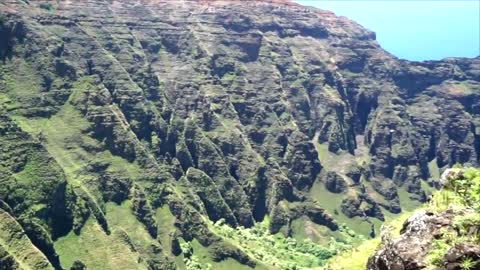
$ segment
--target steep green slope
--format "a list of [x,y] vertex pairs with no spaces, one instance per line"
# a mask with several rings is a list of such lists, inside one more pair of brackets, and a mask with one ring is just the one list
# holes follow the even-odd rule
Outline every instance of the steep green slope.
[[[348,20],[325,11],[310,9],[285,1],[171,1],[167,0],[75,1],[33,1],[9,0],[0,2],[0,205],[22,227],[32,244],[45,255],[52,267],[60,270],[84,264],[89,269],[193,269],[210,265],[212,269],[270,269],[321,266],[338,251],[378,234],[381,223],[421,205],[438,182],[439,172],[456,163],[477,165],[479,155],[480,59],[447,59],[443,61],[416,63],[399,60],[382,50],[375,40],[375,34]],[[9,263],[22,264],[22,260],[13,256],[17,250],[6,247],[0,253]]]
[[32,243],[27,236],[22,227],[9,213],[1,209],[0,210],[0,269],[16,269],[16,268],[32,270],[39,269],[54,269],[47,259]]

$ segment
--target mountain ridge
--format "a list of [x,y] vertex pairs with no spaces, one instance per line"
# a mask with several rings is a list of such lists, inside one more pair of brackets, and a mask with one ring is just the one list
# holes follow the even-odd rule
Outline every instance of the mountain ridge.
[[[214,229],[210,223],[221,221],[235,228],[251,228],[267,220],[269,232],[324,243],[332,236],[342,241],[348,241],[348,227],[365,236],[374,236],[385,219],[426,202],[428,192],[438,186],[438,175],[445,168],[457,163],[477,166],[480,149],[480,100],[479,96],[480,58],[419,62],[400,60],[381,49],[372,32],[345,18],[336,17],[332,13],[279,2],[254,2],[254,7],[233,1],[227,6],[215,0],[215,9],[205,9],[205,1],[1,1],[0,54],[0,104],[2,153],[0,167],[0,207],[14,215],[32,241],[57,268],[68,268],[78,259],[94,269],[103,263],[88,257],[89,242],[97,237],[106,251],[109,238],[129,261],[129,268],[139,259],[138,268],[167,269],[186,266],[176,259],[189,253],[190,248],[181,248],[183,241],[190,242],[198,254],[201,245],[209,252],[203,259],[217,263],[232,259],[244,265],[262,267],[262,261]],[[107,270],[121,265],[119,258],[107,258]],[[80,245],[77,259],[72,253],[71,245]],[[45,200],[36,193],[52,195]]]

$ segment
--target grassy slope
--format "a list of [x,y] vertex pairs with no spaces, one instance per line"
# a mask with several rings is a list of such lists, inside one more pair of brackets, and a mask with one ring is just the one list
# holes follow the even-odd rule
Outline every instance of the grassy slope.
[[[340,210],[341,203],[344,198],[344,194],[337,194],[327,191],[322,182],[316,181],[310,191],[311,196],[319,201],[323,208],[336,219],[338,223],[345,224],[350,228],[361,234],[366,235],[370,234],[370,224],[360,217],[349,218]],[[315,136],[313,143],[318,153],[319,159],[326,170],[339,171],[338,164],[341,164],[343,156],[348,154],[344,153],[340,155],[329,152],[327,144],[319,144]],[[364,158],[361,154],[358,158],[357,162],[363,162]]]
[[[148,269],[143,263],[138,263],[139,254],[130,248],[117,231],[122,228],[115,228],[111,235],[106,235],[99,225],[91,217],[88,221],[78,236],[71,232],[66,236],[58,239],[54,245],[60,257],[62,265],[69,266],[76,260],[80,260],[86,264],[90,269]],[[135,218],[133,216],[123,216],[128,221]],[[141,226],[134,231],[142,230]]]
[[[46,140],[46,147],[48,151],[56,160],[65,172],[70,183],[78,183],[79,177],[78,171],[84,167],[90,160],[98,160],[109,161],[113,170],[117,170],[123,173],[130,177],[135,177],[140,172],[140,168],[134,163],[130,163],[120,157],[112,155],[109,151],[105,151],[95,154],[90,153],[84,150],[84,147],[90,147],[94,148],[99,146],[100,142],[84,134],[83,134],[90,125],[88,121],[84,119],[78,110],[76,110],[69,102],[75,99],[75,92],[62,107],[58,113],[48,119],[44,118],[27,118],[18,116],[14,117],[22,129],[34,135],[42,134]],[[74,86],[74,91],[83,91],[91,86],[87,79]]]
[[[19,116],[13,117],[22,129],[34,136],[38,137],[42,136],[45,140],[44,146],[62,168],[66,175],[68,182],[75,187],[83,190],[95,200],[94,192],[85,185],[87,179],[81,174],[81,170],[91,161],[96,160],[110,163],[108,170],[121,174],[134,179],[139,175],[140,169],[135,163],[131,163],[106,151],[92,154],[84,150],[84,146],[97,148],[100,142],[84,134],[89,124],[69,102],[75,98],[75,91],[82,91],[92,87],[87,79],[74,85],[74,92],[68,101],[63,105],[58,113],[49,118],[27,118]],[[107,235],[91,217],[78,237],[72,232],[56,241],[55,245],[63,266],[70,267],[75,260],[79,259],[92,269],[146,269],[146,264],[137,262],[140,255],[130,248],[115,230],[127,230],[132,233],[135,240],[142,241],[150,237],[140,222],[135,219],[127,203],[121,206],[114,206],[107,203],[106,212],[107,219],[112,225],[112,235]],[[19,179],[29,179],[23,172],[15,177]],[[145,244],[154,240],[150,238]],[[16,88],[21,88],[22,85],[17,85]]]
[[[375,251],[379,245],[381,240],[377,236],[376,238],[368,240],[353,248],[345,251],[334,257],[330,260],[326,267],[320,269],[329,270],[364,270],[368,259]],[[399,232],[402,226],[404,221],[413,213],[410,212],[405,212],[386,222],[393,236]]]
[[[209,254],[208,249],[204,247],[195,239],[192,243],[193,250],[196,257],[200,263],[206,269],[209,265],[213,270],[233,270],[231,269],[240,270],[251,270],[252,268],[248,266],[241,264],[233,259],[227,259],[220,262],[216,262],[212,261]],[[267,270],[263,266],[259,265],[254,269],[259,270]]]
[[38,269],[45,270],[53,269],[47,259],[31,242],[15,219],[6,212],[0,209],[0,249],[7,251],[5,252],[14,258],[19,268],[27,270],[34,270]]

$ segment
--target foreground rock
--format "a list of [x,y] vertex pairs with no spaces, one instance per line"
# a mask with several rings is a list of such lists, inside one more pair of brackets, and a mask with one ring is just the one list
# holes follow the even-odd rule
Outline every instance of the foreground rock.
[[[457,229],[454,224],[454,218],[467,214],[467,210],[456,210],[450,209],[446,211],[438,214],[427,211],[418,212],[409,218],[404,224],[400,232],[400,236],[392,239],[387,235],[382,235],[382,244],[373,256],[369,258],[367,265],[367,270],[407,270],[426,269],[430,264],[427,257],[438,248],[433,242],[446,238],[449,235],[456,235]],[[474,265],[471,269],[480,269],[480,246],[478,245],[463,243],[459,243],[450,248],[437,265],[436,269],[443,269],[447,270],[462,269],[461,264],[467,259],[472,260]]]

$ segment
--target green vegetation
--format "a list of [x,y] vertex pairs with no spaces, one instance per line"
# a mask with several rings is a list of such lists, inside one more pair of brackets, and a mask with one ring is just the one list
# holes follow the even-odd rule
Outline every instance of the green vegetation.
[[468,214],[456,217],[454,221],[454,224],[458,231],[460,235],[469,235],[471,236],[473,241],[475,242],[479,242],[480,244],[480,213],[479,215],[477,211],[472,213],[468,213]]
[[410,198],[410,195],[405,188],[406,187],[398,187],[397,190],[400,201],[400,205],[401,205],[403,211],[409,212],[419,208],[420,207],[422,207],[422,203],[419,202]]
[[[256,15],[224,20],[230,16],[197,16],[197,3],[152,9],[139,7],[133,12],[124,12],[124,5],[110,1],[93,1],[86,6],[70,0],[56,9],[60,2],[51,0],[29,1],[24,0],[1,3],[0,95],[0,218],[0,264],[30,269],[30,264],[42,264],[48,269],[217,269],[221,270],[268,269],[290,270],[304,268],[363,269],[366,259],[379,243],[378,239],[366,240],[367,235],[378,235],[383,220],[396,222],[404,217],[390,212],[409,211],[419,206],[412,195],[422,195],[427,186],[411,179],[417,168],[426,169],[418,155],[429,141],[450,141],[448,149],[438,149],[438,158],[428,164],[431,177],[439,177],[439,166],[453,162],[452,157],[467,161],[477,149],[462,145],[463,153],[453,153],[457,140],[441,137],[456,129],[455,123],[440,126],[434,116],[454,118],[463,127],[471,127],[471,117],[462,117],[460,105],[436,109],[448,92],[470,94],[475,83],[462,83],[443,92],[440,100],[430,95],[436,91],[433,84],[428,96],[433,105],[397,92],[399,88],[411,94],[409,86],[387,87],[399,78],[392,79],[382,65],[373,70],[387,80],[373,82],[369,73],[347,71],[364,63],[376,63],[339,47],[324,48],[335,35],[325,35],[320,43],[312,33],[337,33],[342,30],[311,24],[315,16],[305,20],[298,14],[274,12],[262,21]],[[480,184],[469,185],[462,182],[436,195],[430,207],[440,211],[453,203],[478,209]],[[467,214],[455,220],[457,232],[471,242],[478,233],[478,216]],[[163,17],[168,16],[172,26],[184,27],[185,13],[196,24],[180,36],[175,29],[166,31]],[[464,81],[474,80],[471,65],[448,61]],[[436,251],[430,257],[433,265],[456,240],[435,243]],[[353,24],[345,34],[349,44],[367,33]],[[386,54],[388,66],[402,74],[410,74],[409,64],[398,64]],[[218,12],[248,13],[243,4],[230,6]],[[265,25],[270,22],[288,22],[288,28]],[[426,109],[421,118],[413,115],[417,107]],[[466,269],[475,265],[466,258],[461,265]],[[480,173],[467,176],[479,183]],[[366,47],[376,48],[369,46],[370,38],[361,39]],[[431,135],[418,129],[435,131]],[[100,9],[103,16],[94,16]]]
[[428,167],[429,171],[430,174],[433,179],[440,179],[440,171],[437,164],[437,160],[435,159],[434,159],[428,163]]
[[[480,215],[479,211],[480,203],[480,169],[470,168],[456,168],[451,174],[446,177],[443,189],[435,193],[429,204],[429,209],[437,212],[441,212],[451,208],[464,209],[465,213],[455,217],[453,225],[455,229],[454,231],[445,232],[442,238],[434,240],[433,246],[426,259],[429,265],[429,268],[434,269],[440,265],[445,254],[453,247],[459,244],[469,244],[480,245]],[[462,269],[473,269],[476,263],[467,257],[462,261]]]
[[477,261],[473,261],[475,260],[469,257],[468,257],[464,259],[463,260],[460,266],[462,270],[473,270],[475,266],[476,266],[480,263]]
[[42,10],[43,9],[50,11],[54,9],[52,4],[50,3],[40,3],[39,6]]
[[196,255],[193,254],[194,250],[190,242],[184,242],[180,245],[182,253],[184,257],[184,261],[186,268],[186,270],[208,270],[212,269],[212,265],[208,263],[204,265],[202,265]]
[[[16,268],[12,266],[16,266],[22,269],[30,270],[37,269],[43,269],[47,270],[54,269],[44,255],[32,244],[30,240],[25,234],[19,223],[11,216],[0,208],[0,268],[4,265],[11,264],[13,270]],[[11,258],[8,263],[7,258]],[[3,269],[9,269],[8,268],[1,268]]]
[[[326,236],[317,239],[324,244],[316,244],[304,236],[298,238],[284,237],[281,233],[274,235],[268,234],[268,219],[250,228],[239,227],[233,228],[225,224],[223,219],[209,225],[213,233],[222,237],[260,263],[257,267],[272,266],[276,269],[293,269],[314,268],[334,270],[349,269],[364,269],[367,259],[375,250],[380,242],[378,238],[367,240],[344,227],[340,229],[338,239],[351,239],[340,242],[333,237],[325,243]],[[71,253],[64,251],[70,247],[75,247],[80,252],[79,243],[85,246],[85,250],[91,245],[87,243],[98,238],[110,243],[109,247],[103,246],[102,250],[109,252],[118,252],[123,255],[114,258],[124,258],[140,256],[136,251],[128,251],[129,241],[135,246],[140,246],[153,240],[145,227],[135,217],[131,211],[132,203],[128,201],[119,206],[109,203],[107,209],[107,218],[114,232],[121,230],[130,233],[127,238],[118,237],[118,233],[108,236],[98,228],[93,232],[81,233],[82,241],[74,240],[80,236],[70,235],[61,239],[55,244],[60,255]],[[479,178],[478,170],[467,169],[458,183],[450,183],[446,188],[435,193],[430,203],[424,207],[440,213],[449,207],[467,207],[478,206],[478,201],[474,192],[466,192],[466,189],[474,190]],[[476,212],[455,218],[455,225],[459,235],[446,233],[442,239],[438,239],[433,242],[431,251],[426,259],[433,268],[441,262],[446,252],[452,247],[459,243],[478,243],[479,239],[480,217]],[[229,259],[219,262],[212,261],[209,255],[209,248],[201,246],[196,240],[189,242],[181,241],[180,245],[182,262],[176,265],[182,265],[188,270],[213,269],[228,269],[228,265],[232,264],[241,267],[239,263]],[[159,229],[158,236],[161,243],[171,243],[174,230],[174,219],[167,207],[163,207],[157,210],[156,216],[160,224],[168,226]],[[387,223],[388,233],[392,237],[396,237],[404,221],[411,213],[405,212]],[[87,251],[84,255],[75,257],[63,256],[62,265],[70,265],[74,263],[75,259],[79,259],[87,265],[99,266],[108,268],[112,267],[100,262],[91,261]],[[462,261],[462,269],[473,269],[476,262],[467,258]],[[96,225],[90,220],[83,230],[92,230]],[[119,242],[118,249],[112,249],[116,245],[111,245],[110,241]],[[120,263],[130,264],[120,262],[110,262],[111,266]],[[139,269],[139,265],[129,265],[135,269]],[[87,240],[85,235],[91,235]],[[129,239],[126,243],[123,239]],[[467,197],[463,196],[468,193]]]
[[[60,256],[62,265],[69,266],[73,264],[75,260],[79,260],[86,265],[88,269],[147,269],[149,262],[146,258],[153,246],[159,249],[161,249],[157,242],[150,234],[147,228],[136,218],[131,209],[133,203],[129,200],[119,205],[112,203],[107,203],[106,208],[106,218],[112,231],[110,235],[106,234],[98,224],[91,218],[87,221],[79,235],[72,232],[65,236],[58,239],[55,243],[55,247]],[[165,222],[163,230],[172,229]]]
[[[147,267],[143,264],[136,264],[140,256],[135,250],[132,250],[128,243],[122,235],[121,231],[114,231],[111,235],[107,235],[97,223],[93,219],[89,219],[83,228],[80,235],[77,235],[72,232],[66,236],[59,239],[55,243],[55,248],[60,256],[62,265],[66,267],[73,265],[76,260],[80,260],[86,265],[88,269],[146,269]],[[130,215],[124,217],[129,220]],[[135,232],[141,229],[136,227]]]
[[222,219],[212,225],[213,231],[224,237],[239,247],[252,257],[266,265],[288,270],[319,267],[325,265],[327,261],[341,251],[349,249],[353,241],[362,242],[364,238],[357,238],[351,237],[352,240],[348,243],[335,241],[334,237],[321,245],[314,243],[307,238],[299,240],[289,237],[285,237],[280,233],[273,235],[268,232],[268,220],[258,224],[251,228],[245,228],[241,227],[233,228],[225,224]]
[[341,252],[336,256],[329,260],[327,264],[323,269],[330,270],[360,270],[364,269],[367,262],[368,257],[374,252],[380,243],[380,239],[376,238],[375,239],[369,240],[357,246],[345,251]]
[[[480,215],[478,211],[480,190],[478,186],[480,182],[480,169],[471,168],[459,169],[455,174],[448,178],[443,189],[434,192],[429,202],[416,210],[426,210],[440,213],[452,208],[465,211],[465,214],[456,216],[453,221],[454,230],[446,231],[442,234],[442,237],[433,241],[431,245],[429,253],[425,259],[428,264],[429,269],[436,269],[443,261],[445,255],[451,248],[461,244],[469,244],[480,245]],[[380,243],[380,239],[376,238],[364,242],[359,245],[347,250],[341,252],[330,260],[325,268],[329,270],[364,269],[368,259],[375,251]],[[385,223],[383,233],[389,239],[397,237],[404,222],[413,212],[408,211],[393,217],[390,221]],[[466,256],[463,260],[461,265],[462,269],[473,269],[479,263]],[[416,207],[412,206],[411,210],[414,211]],[[400,197],[408,195],[402,193]]]
[[367,236],[370,232],[371,226],[369,222],[363,218],[359,217],[348,218],[341,210],[341,205],[343,198],[343,194],[338,194],[332,193],[327,190],[322,182],[315,182],[310,191],[313,197],[318,199],[322,204],[322,207],[338,221],[339,223],[344,224],[358,233]]
[[[327,264],[323,269],[330,270],[359,270],[364,269],[368,259],[375,251],[378,247],[381,242],[380,238],[376,236],[376,238],[363,241],[349,249],[347,249],[341,252],[336,256],[329,260]],[[411,214],[411,212],[405,212],[386,222],[385,221],[384,227],[386,231],[384,233],[389,235],[389,237],[394,237],[398,236],[400,230],[404,222]]]
[[236,77],[235,73],[232,72],[228,72],[224,74],[222,78],[221,78],[223,82],[232,83],[236,78]]
[[255,267],[249,266],[241,263],[235,259],[231,258],[225,258],[219,261],[214,261],[212,258],[212,252],[214,252],[211,247],[204,247],[195,239],[191,241],[187,242],[180,237],[180,248],[182,253],[176,257],[175,262],[178,269],[187,270],[193,269],[198,270],[212,269],[217,270],[253,270],[251,269],[259,270],[263,270],[278,269],[265,266],[259,261]]
[[473,168],[467,168],[458,173],[458,177],[447,177],[446,181],[447,181],[444,185],[444,189],[448,190],[453,192],[453,195],[457,197],[461,201],[464,206],[470,207],[476,210],[480,210],[480,170]]

